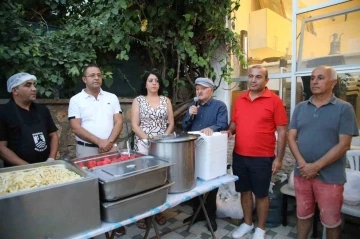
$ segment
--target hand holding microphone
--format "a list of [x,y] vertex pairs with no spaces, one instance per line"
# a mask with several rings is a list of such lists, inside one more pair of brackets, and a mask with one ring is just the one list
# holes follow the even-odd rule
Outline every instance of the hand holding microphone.
[[199,107],[199,101],[198,97],[194,97],[194,105],[193,105],[189,108],[189,112],[191,116],[192,121],[193,120],[195,115],[196,115]]

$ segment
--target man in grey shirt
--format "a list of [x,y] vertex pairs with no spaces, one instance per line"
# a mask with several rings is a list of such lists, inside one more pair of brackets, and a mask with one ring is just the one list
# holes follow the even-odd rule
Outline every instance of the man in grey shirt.
[[310,81],[310,85],[313,96],[308,100],[297,105],[294,111],[289,128],[288,138],[289,146],[296,160],[294,183],[297,206],[297,213],[298,221],[297,225],[298,239],[306,239],[311,229],[313,215],[316,201],[321,212],[320,217],[322,224],[326,227],[328,238],[341,238],[341,209],[343,198],[344,183],[346,182],[345,172],[346,160],[346,151],[350,149],[352,137],[358,135],[358,131],[354,109],[350,104],[337,98],[333,95],[332,91],[337,82],[337,73],[333,68],[326,66],[320,66],[313,70]]

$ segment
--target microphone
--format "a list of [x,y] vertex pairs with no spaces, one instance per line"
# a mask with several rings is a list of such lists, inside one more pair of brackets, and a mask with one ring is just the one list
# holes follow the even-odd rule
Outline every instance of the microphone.
[[[194,106],[198,106],[199,105],[199,101],[198,97],[194,97]],[[192,115],[191,118],[193,120],[195,115]]]

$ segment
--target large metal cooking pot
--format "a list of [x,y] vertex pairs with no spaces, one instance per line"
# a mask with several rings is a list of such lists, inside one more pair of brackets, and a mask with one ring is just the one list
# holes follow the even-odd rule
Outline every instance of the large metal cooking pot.
[[169,193],[179,193],[188,191],[194,188],[196,184],[195,167],[195,149],[196,145],[200,145],[204,141],[200,138],[198,139],[199,135],[185,134],[174,135],[170,135],[158,136],[148,140],[144,142],[147,143],[149,150],[149,155],[155,156],[164,159],[170,163],[174,163],[174,165],[170,166],[169,174],[169,178],[171,182],[175,182],[176,183],[169,188]]

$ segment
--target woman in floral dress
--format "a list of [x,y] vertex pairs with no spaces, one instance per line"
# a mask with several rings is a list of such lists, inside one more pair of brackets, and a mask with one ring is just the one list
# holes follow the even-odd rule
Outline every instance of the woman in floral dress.
[[[148,149],[146,144],[139,139],[147,139],[157,135],[170,134],[174,131],[174,119],[172,105],[169,99],[162,95],[163,85],[159,75],[153,72],[146,72],[141,85],[141,95],[135,98],[132,104],[131,115],[131,124],[133,132],[135,133],[134,146],[134,150],[144,154],[148,154]],[[155,219],[161,226],[167,222],[161,213],[155,216]],[[139,220],[137,224],[139,228],[145,229],[146,225],[144,220]]]
[[144,154],[148,154],[148,150],[146,144],[138,139],[147,139],[157,135],[170,134],[173,132],[174,126],[174,120],[172,106],[170,100],[166,97],[162,95],[163,85],[158,75],[153,72],[148,72],[144,75],[141,87],[141,95],[135,98],[132,104],[131,115],[131,121],[132,129],[135,134],[134,150]]

